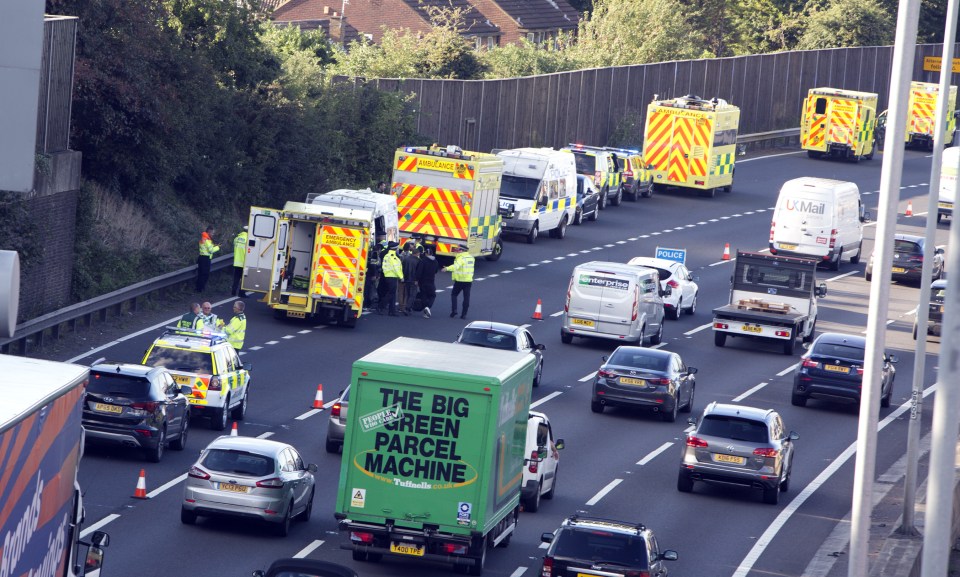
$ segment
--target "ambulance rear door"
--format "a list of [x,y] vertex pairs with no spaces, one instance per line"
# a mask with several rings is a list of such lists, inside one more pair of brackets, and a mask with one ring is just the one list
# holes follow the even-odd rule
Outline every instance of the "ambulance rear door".
[[248,228],[248,243],[244,266],[244,274],[242,282],[242,290],[267,293],[278,286],[287,251],[289,221],[282,217],[282,210],[258,207],[251,207]]

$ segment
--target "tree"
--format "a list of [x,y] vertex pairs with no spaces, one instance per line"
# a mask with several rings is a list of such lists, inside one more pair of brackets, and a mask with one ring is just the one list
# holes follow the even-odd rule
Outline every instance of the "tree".
[[693,29],[695,36],[694,41],[701,49],[702,54],[714,57],[724,57],[733,55],[732,47],[739,44],[741,31],[736,24],[744,18],[743,4],[736,0],[683,0],[683,14],[689,26]]
[[522,37],[517,44],[510,44],[481,52],[480,56],[486,68],[485,77],[490,78],[507,78],[546,74],[574,69],[577,65],[571,58],[572,52],[569,48],[575,40],[572,35],[560,35],[557,40],[556,45],[544,46],[535,44]]
[[892,44],[895,26],[895,18],[882,6],[871,0],[833,0],[826,8],[813,10],[809,16],[806,28],[797,45],[797,49],[815,49],[860,46],[879,46]]

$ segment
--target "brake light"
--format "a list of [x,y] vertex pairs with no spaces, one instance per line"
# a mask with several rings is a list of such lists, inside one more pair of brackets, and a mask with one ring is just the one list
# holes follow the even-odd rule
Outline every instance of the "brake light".
[[639,311],[638,307],[639,295],[639,287],[635,287],[634,294],[634,299],[632,307],[632,315],[631,320],[636,321],[638,317],[638,313]]
[[538,451],[534,450],[531,453],[529,461],[528,470],[531,473],[536,474],[538,471]]
[[650,573],[644,569],[640,571],[628,571],[624,572],[625,577],[650,577]]
[[334,417],[340,417],[341,411],[341,406],[340,402],[336,402],[332,405],[331,410],[331,416]]
[[804,359],[802,362],[802,367],[805,368],[818,368],[820,367],[820,363],[809,359]]
[[277,477],[272,478],[256,482],[256,486],[262,488],[283,488],[284,484],[283,480]]
[[623,172],[623,176],[628,178],[632,178],[634,174],[631,170],[626,170]]
[[136,402],[131,404],[130,407],[132,409],[142,411],[145,413],[153,413],[157,408],[159,402],[152,401],[147,402]]
[[712,326],[716,329],[723,329],[725,330],[729,328],[729,324],[719,322],[715,322]]
[[676,289],[680,286],[678,282],[672,279],[667,282],[667,286],[671,287],[672,289]]
[[443,543],[441,548],[443,552],[447,554],[462,555],[466,555],[468,550],[468,546],[464,544],[454,543]]
[[758,448],[753,451],[754,455],[773,458],[777,457],[779,453],[777,449],[771,448]]
[[692,447],[699,447],[704,448],[708,446],[708,444],[705,440],[698,438],[694,436],[688,436],[686,441],[686,445]]
[[652,379],[649,381],[653,384],[665,386],[669,386],[672,382],[671,379],[667,378],[660,378],[658,379]]
[[604,369],[600,369],[597,374],[598,377],[605,378],[614,378],[615,376],[614,372]]
[[862,376],[864,374],[864,370],[862,367],[858,367],[856,370],[856,372],[858,376]]
[[221,391],[221,382],[219,376],[213,376],[209,379],[208,390],[213,391]]
[[769,237],[769,241],[772,245],[773,244],[775,231],[775,221],[772,221],[771,223]]
[[351,541],[355,541],[366,544],[372,544],[374,540],[374,537],[372,533],[364,532],[351,532],[350,537]]
[[206,480],[210,478],[210,475],[202,469],[196,466],[192,466],[188,472],[188,476],[193,478],[202,479]]
[[567,290],[565,303],[564,308],[564,312],[567,313],[569,312],[569,306],[571,295],[572,288],[573,284],[573,279],[572,276],[569,282]]
[[829,245],[830,249],[834,249],[836,244],[836,236],[839,232],[835,229],[831,229],[831,235]]
[[776,332],[775,330],[775,335],[779,337],[790,337],[791,335],[790,331],[786,330],[777,330]]
[[553,563],[553,558],[549,556],[544,556],[541,572],[541,577],[552,577]]

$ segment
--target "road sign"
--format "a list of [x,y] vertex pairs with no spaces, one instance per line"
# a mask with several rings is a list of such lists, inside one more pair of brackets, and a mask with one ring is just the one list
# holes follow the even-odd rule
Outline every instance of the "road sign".
[[[940,72],[942,61],[942,57],[924,57],[924,64],[923,66],[925,71]],[[952,61],[952,72],[956,73],[960,73],[960,58],[954,58]]]
[[676,248],[656,247],[655,257],[661,259],[670,260],[685,265],[686,249]]

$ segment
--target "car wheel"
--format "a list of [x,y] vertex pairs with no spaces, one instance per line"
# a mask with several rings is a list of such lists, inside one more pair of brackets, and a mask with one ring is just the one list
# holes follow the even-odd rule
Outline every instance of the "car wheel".
[[769,504],[776,505],[779,501],[780,490],[779,485],[769,488],[763,488],[763,499],[764,503]]
[[679,492],[689,493],[693,491],[694,481],[687,475],[682,472],[678,473],[677,488]]
[[662,342],[663,332],[663,325],[662,321],[659,325],[657,333],[651,338],[650,342],[654,345],[660,344]]
[[594,206],[594,207],[593,211],[588,219],[588,220],[592,222],[596,222],[598,220],[599,216],[599,201],[598,204]]
[[889,387],[888,391],[886,395],[882,396],[881,401],[881,408],[889,408],[891,404],[892,392],[892,382]]
[[782,481],[779,486],[780,492],[786,492],[789,490],[790,482],[790,469],[792,469],[792,463],[791,467],[787,469],[787,473]]
[[698,294],[699,293],[695,293],[692,301],[689,307],[687,308],[686,313],[689,315],[694,315],[696,311],[697,298]]
[[668,316],[672,320],[679,320],[681,312],[682,303],[682,299],[679,299],[677,305],[672,309],[667,309]]
[[189,430],[189,416],[185,415],[181,429],[180,434],[176,440],[171,442],[171,448],[180,451],[185,449]]
[[554,498],[557,481],[559,466],[554,470],[554,474],[550,490],[543,494],[543,498],[549,500]]
[[527,234],[526,239],[527,244],[534,244],[537,239],[539,231],[538,228],[538,224],[534,223],[532,230]]
[[807,397],[794,392],[791,397],[791,401],[792,405],[800,407],[805,407],[807,403]]
[[184,508],[181,508],[181,516],[180,514],[181,523],[189,525],[193,525],[196,523],[198,515],[194,512],[188,510]]
[[622,202],[623,193],[622,192],[622,188],[619,188],[616,195],[613,199],[611,204],[614,206],[620,206]]
[[285,537],[289,534],[291,523],[294,504],[292,500],[288,503],[288,508],[282,521],[274,527],[274,531],[278,536]]
[[561,342],[565,344],[571,344],[573,340],[573,335],[568,333],[562,332],[561,333]]
[[575,213],[575,216],[573,220],[573,224],[576,225],[581,225],[583,221],[583,212],[581,207],[578,207]]
[[858,248],[858,252],[852,257],[851,256],[850,263],[853,264],[858,264],[860,261],[862,250],[862,240]]
[[557,228],[551,231],[551,237],[558,239],[563,239],[565,236],[567,224],[567,218],[565,214],[561,219],[561,220]]
[[247,408],[248,399],[249,393],[249,384],[240,403],[237,407],[233,408],[231,412],[231,417],[235,420],[240,421],[244,420]]
[[607,201],[608,189],[605,188],[601,190],[600,197],[598,201],[597,210],[604,210],[607,205]]
[[327,438],[325,444],[325,448],[326,452],[334,454],[340,453],[341,445],[338,441]]
[[649,183],[646,190],[643,194],[642,196],[646,198],[651,198],[653,195],[654,191],[654,187],[653,182]]
[[695,396],[695,385],[690,390],[689,398],[687,404],[682,407],[679,411],[686,413],[691,413],[693,405]]
[[603,413],[605,406],[601,401],[597,400],[591,400],[591,411],[595,413]]
[[211,426],[213,430],[221,431],[226,429],[227,423],[229,401],[229,397],[224,401],[224,405],[218,409],[216,409],[213,415]]
[[159,438],[156,447],[146,450],[146,458],[151,462],[157,463],[161,462],[163,456],[166,443],[166,430],[165,429],[161,429]]
[[538,485],[536,490],[533,496],[526,500],[524,507],[525,511],[532,512],[537,512],[539,509],[541,496],[542,486],[542,480]]
[[661,411],[660,417],[663,421],[672,423],[676,421],[678,410],[679,402],[679,398],[675,397],[673,399],[673,408],[669,411]]
[[308,522],[312,515],[313,504],[315,492],[315,488],[311,490],[310,495],[308,499],[306,509],[298,516],[298,521],[303,522]]
[[727,335],[723,332],[714,332],[715,342],[715,346],[720,347],[724,347],[726,340]]

